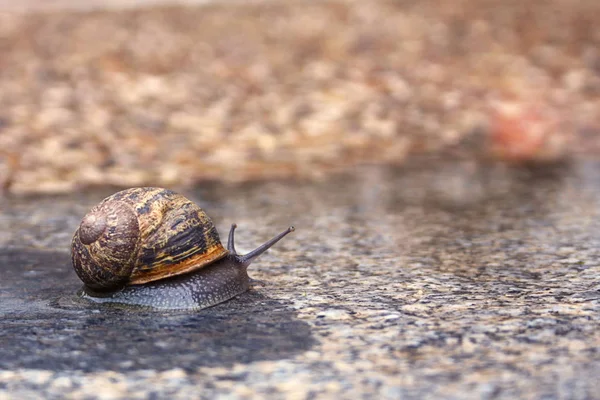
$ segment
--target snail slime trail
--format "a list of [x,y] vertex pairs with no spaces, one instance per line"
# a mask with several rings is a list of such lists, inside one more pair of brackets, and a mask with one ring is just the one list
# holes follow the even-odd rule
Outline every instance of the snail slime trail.
[[236,253],[234,241],[236,225],[231,226],[227,248],[222,245],[217,231],[212,221],[201,208],[183,196],[167,189],[147,187],[127,189],[109,196],[91,210],[83,219],[73,238],[71,252],[73,268],[85,285],[79,294],[84,298],[97,303],[113,303],[162,309],[201,309],[224,302],[249,289],[249,280],[247,269],[251,262],[289,233],[294,231],[294,227],[290,227],[248,254],[242,255]]

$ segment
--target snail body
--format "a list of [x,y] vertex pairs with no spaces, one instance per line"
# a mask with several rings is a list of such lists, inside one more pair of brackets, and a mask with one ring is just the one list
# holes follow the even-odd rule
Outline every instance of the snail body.
[[231,227],[227,249],[222,246],[217,230],[212,221],[201,208],[183,196],[167,189],[146,187],[127,189],[106,198],[86,215],[74,235],[71,249],[73,268],[84,284],[80,294],[83,298],[100,303],[115,303],[165,309],[202,309],[228,300],[249,289],[247,269],[252,261],[295,228],[291,227],[246,255],[237,254],[234,243],[235,224]]

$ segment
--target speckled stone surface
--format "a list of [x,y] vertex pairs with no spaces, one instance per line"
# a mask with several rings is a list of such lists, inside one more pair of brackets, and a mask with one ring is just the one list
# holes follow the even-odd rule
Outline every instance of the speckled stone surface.
[[80,285],[69,267],[68,248],[70,237],[84,213],[111,190],[56,197],[5,198],[0,201],[0,398],[198,398],[356,398],[591,399],[600,397],[600,219],[600,163],[582,162],[545,169],[511,169],[499,166],[424,161],[398,169],[364,168],[317,183],[275,183],[207,186],[184,192],[209,211],[223,236],[231,222],[238,222],[238,250],[245,252],[293,222],[298,229],[252,267],[249,274],[257,280],[251,291],[227,303],[200,312],[156,313],[87,305],[72,296]]

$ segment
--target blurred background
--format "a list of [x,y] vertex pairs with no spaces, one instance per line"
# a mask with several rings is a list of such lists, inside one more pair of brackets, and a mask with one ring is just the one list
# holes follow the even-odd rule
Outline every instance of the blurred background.
[[363,164],[401,164],[422,154],[441,159],[472,160],[474,167],[486,163],[517,165],[565,163],[577,158],[598,156],[600,149],[600,29],[595,19],[600,13],[600,2],[593,0],[434,0],[312,1],[195,1],[171,2],[123,0],[99,1],[63,0],[0,0],[0,192],[14,194],[56,193],[103,185],[124,187],[139,185],[186,186],[203,181],[246,181],[289,178],[313,180]]

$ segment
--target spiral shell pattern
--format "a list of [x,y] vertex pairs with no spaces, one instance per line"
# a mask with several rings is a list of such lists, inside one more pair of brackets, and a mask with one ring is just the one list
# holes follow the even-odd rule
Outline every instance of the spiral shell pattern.
[[105,199],[91,210],[83,219],[73,238],[72,247],[72,260],[75,271],[88,288],[99,290],[114,290],[127,285],[141,284],[183,274],[201,268],[227,255],[227,251],[222,245],[214,224],[202,209],[183,196],[167,189],[146,187],[128,189],[114,194]]

